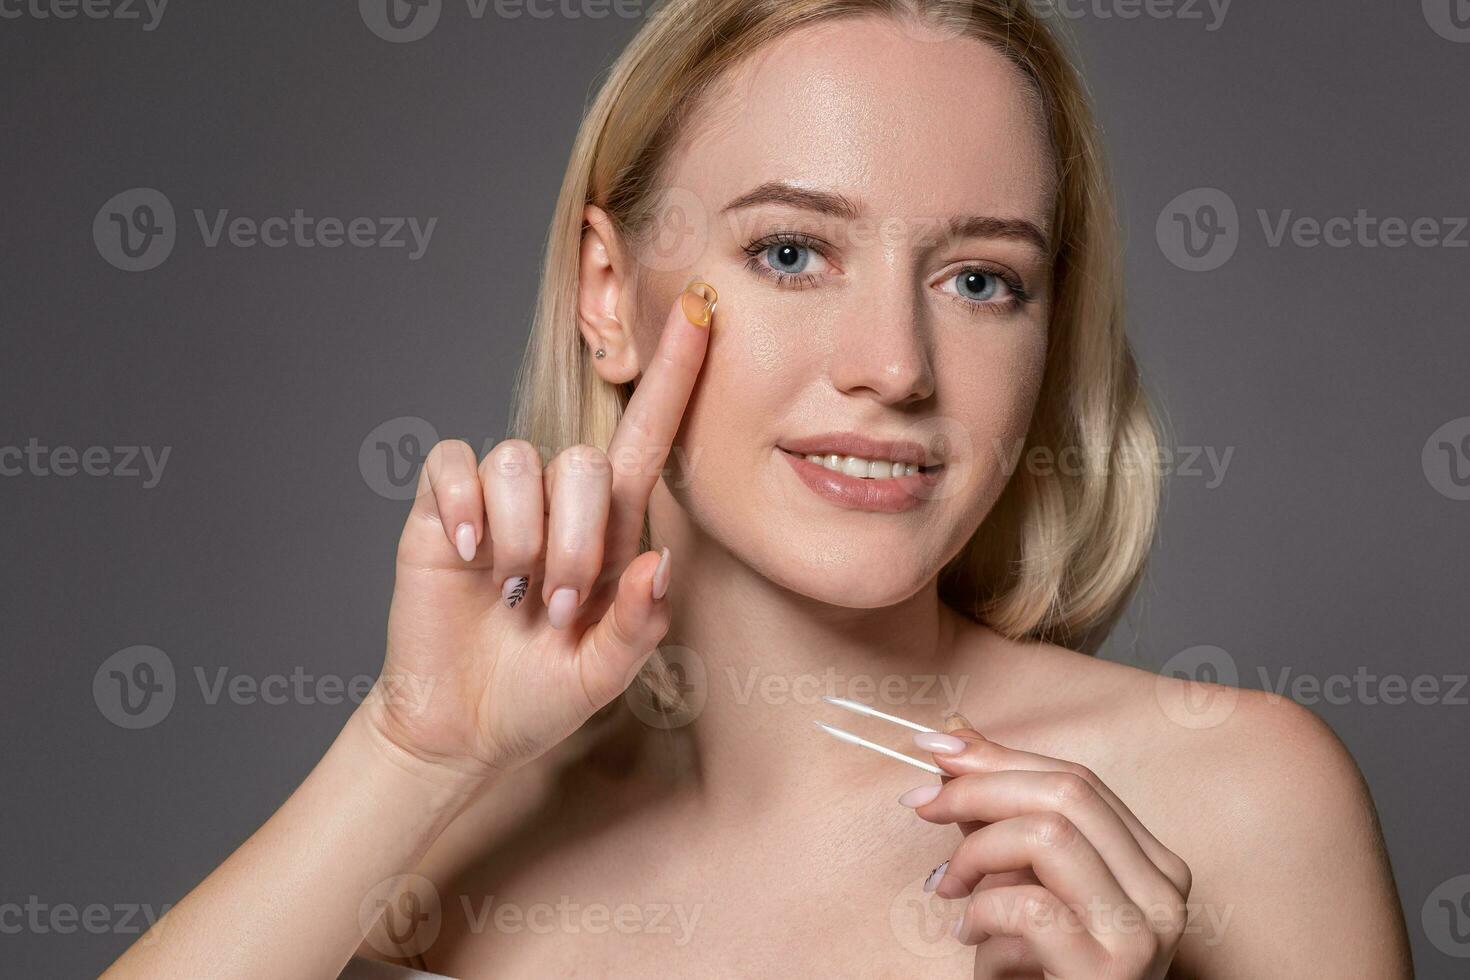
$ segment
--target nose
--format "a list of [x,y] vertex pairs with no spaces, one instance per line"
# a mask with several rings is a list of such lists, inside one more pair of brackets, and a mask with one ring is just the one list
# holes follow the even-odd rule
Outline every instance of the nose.
[[843,314],[842,325],[834,332],[834,347],[830,356],[829,373],[833,385],[843,393],[872,398],[885,404],[901,406],[925,400],[933,395],[935,386],[929,331],[917,285],[895,273],[886,274],[851,294],[852,306]]

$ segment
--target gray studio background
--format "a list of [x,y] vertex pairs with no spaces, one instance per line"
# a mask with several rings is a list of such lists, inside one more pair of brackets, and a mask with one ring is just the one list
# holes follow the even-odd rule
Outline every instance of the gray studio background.
[[[141,3],[115,17],[58,19],[15,4],[0,21],[0,210],[5,238],[0,269],[0,447],[46,447],[41,466],[7,457],[0,570],[0,691],[4,691],[0,905],[41,907],[39,926],[22,911],[0,918],[0,974],[59,978],[96,974],[133,939],[130,906],[160,908],[180,897],[269,815],[314,763],[352,708],[342,697],[211,694],[198,680],[370,676],[380,662],[394,547],[405,509],[375,451],[432,432],[482,445],[503,435],[509,385],[525,339],[547,222],[584,100],[640,21],[625,17],[475,17],[467,0],[443,0],[437,25],[418,41],[385,40],[354,3],[173,1],[159,18]],[[1220,4],[1077,0],[1069,6],[1113,157],[1129,243],[1131,327],[1151,389],[1167,411],[1180,452],[1150,580],[1107,655],[1153,668],[1234,674],[1245,687],[1288,684],[1333,726],[1361,762],[1381,813],[1421,977],[1464,976],[1470,961],[1467,735],[1466,640],[1470,523],[1470,344],[1464,216],[1470,213],[1470,12],[1460,0],[1345,5],[1327,0]],[[380,247],[207,247],[193,221],[194,208],[235,217],[437,218],[427,249]],[[93,223],[112,197],[152,187],[178,211],[176,242],[156,267],[131,273]],[[178,681],[171,707],[153,720],[106,705],[106,662],[137,679],[138,646],[162,650]],[[1277,221],[1358,215],[1432,222],[1399,248],[1354,228],[1337,248],[1294,233],[1272,244]],[[1417,700],[1383,679],[1393,673],[1440,691]],[[51,915],[97,904],[100,929]]]

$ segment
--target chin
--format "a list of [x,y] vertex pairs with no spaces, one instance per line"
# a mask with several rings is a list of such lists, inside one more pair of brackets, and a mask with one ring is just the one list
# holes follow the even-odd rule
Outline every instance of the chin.
[[797,523],[790,514],[788,519],[770,522],[760,529],[753,529],[732,551],[745,563],[777,585],[817,601],[835,606],[857,609],[881,608],[903,602],[921,589],[939,570],[910,529],[894,526],[879,532],[832,526],[828,532],[811,522]]

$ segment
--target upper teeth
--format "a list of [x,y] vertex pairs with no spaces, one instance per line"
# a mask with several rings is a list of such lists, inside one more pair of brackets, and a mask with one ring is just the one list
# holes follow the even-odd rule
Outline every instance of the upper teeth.
[[853,477],[874,479],[898,477],[915,474],[920,470],[917,464],[908,464],[886,460],[870,460],[852,456],[808,454],[806,460]]

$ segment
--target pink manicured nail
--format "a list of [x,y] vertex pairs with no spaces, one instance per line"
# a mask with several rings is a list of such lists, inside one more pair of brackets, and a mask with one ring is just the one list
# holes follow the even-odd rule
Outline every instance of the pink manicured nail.
[[932,801],[939,795],[942,787],[938,783],[916,787],[907,791],[899,797],[898,802],[907,807],[916,808]]
[[957,737],[939,733],[922,732],[914,734],[913,739],[918,747],[935,753],[948,754],[960,752],[966,747],[966,743]]
[[561,629],[566,627],[570,622],[578,606],[578,590],[567,587],[555,589],[550,599],[547,609],[549,622],[554,628]]
[[661,600],[666,593],[670,582],[670,562],[671,558],[669,549],[664,547],[652,578],[652,596],[654,600]]
[[457,550],[463,561],[468,562],[474,560],[476,549],[476,538],[474,526],[469,522],[458,524],[455,534],[455,541]]
[[964,916],[961,915],[950,930],[951,936],[962,941],[963,941],[962,934],[964,932],[966,923]]

